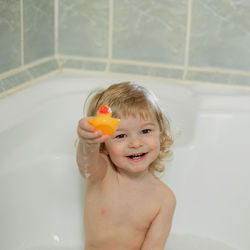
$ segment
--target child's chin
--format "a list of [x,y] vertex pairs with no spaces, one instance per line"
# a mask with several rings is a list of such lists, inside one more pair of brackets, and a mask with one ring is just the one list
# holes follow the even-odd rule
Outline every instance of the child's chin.
[[148,167],[142,166],[136,166],[132,168],[131,167],[132,172],[138,173],[148,171]]

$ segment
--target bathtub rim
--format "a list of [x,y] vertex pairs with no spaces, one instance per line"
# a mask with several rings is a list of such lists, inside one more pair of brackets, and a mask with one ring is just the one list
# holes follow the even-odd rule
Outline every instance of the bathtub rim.
[[228,84],[218,82],[207,82],[178,79],[162,77],[151,76],[132,74],[121,73],[109,72],[91,71],[87,70],[82,70],[65,68],[64,70],[60,69],[53,71],[49,73],[33,79],[16,87],[10,89],[0,93],[0,100],[12,95],[29,87],[35,84],[39,84],[42,80],[49,80],[55,76],[57,76],[61,74],[80,75],[84,77],[97,77],[114,78],[118,78],[131,79],[145,81],[167,82],[172,82],[173,84],[177,84],[185,86],[196,86],[197,89],[206,87],[208,88],[213,87],[217,89],[230,89],[242,91],[250,91],[250,86],[246,85]]

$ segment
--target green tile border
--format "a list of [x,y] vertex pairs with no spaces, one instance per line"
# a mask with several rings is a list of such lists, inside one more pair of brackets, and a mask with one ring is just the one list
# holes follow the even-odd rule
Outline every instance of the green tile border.
[[107,66],[107,62],[90,61],[78,59],[66,59],[62,57],[58,60],[62,68],[71,69],[85,70],[96,71],[105,71]]
[[182,80],[184,70],[182,69],[177,69],[165,67],[156,66],[138,65],[126,64],[112,63],[110,67],[110,72],[119,73],[131,74],[148,76],[165,78]]
[[22,85],[35,79],[48,74],[54,71],[58,71],[58,66],[57,62],[55,58],[50,59],[50,60],[31,66],[20,71],[12,74],[4,78],[0,79],[0,93],[4,93],[5,92]]
[[35,66],[28,68],[27,70],[31,75],[33,79],[49,73],[58,69],[58,64],[55,58],[54,58],[50,60]]
[[133,75],[144,77],[149,77],[170,80],[176,80],[184,83],[187,82],[192,82],[201,84],[204,83],[237,86],[243,86],[250,87],[250,74],[247,72],[236,72],[213,70],[190,69],[187,71],[186,78],[183,80],[184,69],[172,66],[155,64],[148,65],[144,63],[134,62],[118,62],[105,59],[72,58],[60,56],[51,58],[36,63],[19,71],[0,79],[0,92],[1,96],[4,96],[4,92],[15,88],[52,72],[65,69],[66,70],[75,70],[85,72],[97,72],[110,74]]
[[236,75],[231,75],[231,78],[229,80],[229,84],[237,86],[239,85],[243,86],[247,86],[250,87],[250,74],[248,75],[238,75],[234,74]]
[[22,71],[17,73],[16,73],[7,77],[3,79],[2,78],[2,83],[1,83],[3,91],[6,91],[16,87],[25,83],[32,80],[32,78],[30,74],[26,71]]
[[[143,77],[152,77],[164,79],[168,80],[176,80],[184,82],[186,81],[203,84],[204,83],[241,86],[250,86],[250,76],[247,72],[237,73],[229,72],[217,69],[211,69],[197,70],[189,69],[187,72],[186,77],[187,78],[183,79],[184,72],[184,68],[179,68],[176,64],[176,68],[173,66],[154,64],[147,64],[143,62],[126,62],[116,62],[116,59],[113,60],[111,59],[108,73],[113,74],[111,73],[130,75],[135,75]],[[69,58],[61,56],[58,61],[63,69],[70,69],[84,71],[95,71],[104,72],[108,64],[108,59]]]
[[229,74],[213,72],[198,71],[194,71],[190,70],[187,73],[186,78],[187,80],[194,81],[205,82],[216,83],[220,83],[224,84],[228,83],[229,78],[230,76]]
[[229,85],[240,86],[249,86],[250,88],[250,73],[249,75],[242,73],[227,73],[219,72],[197,71],[189,70],[187,73],[186,80],[197,82],[202,82],[206,83],[206,82],[210,83],[219,84]]

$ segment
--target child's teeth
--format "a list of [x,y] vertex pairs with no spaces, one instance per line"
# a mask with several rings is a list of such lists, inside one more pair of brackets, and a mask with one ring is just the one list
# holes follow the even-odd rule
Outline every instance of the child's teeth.
[[140,158],[142,156],[133,156],[134,159]]
[[145,154],[141,154],[137,155],[132,155],[131,158],[136,159],[140,158]]

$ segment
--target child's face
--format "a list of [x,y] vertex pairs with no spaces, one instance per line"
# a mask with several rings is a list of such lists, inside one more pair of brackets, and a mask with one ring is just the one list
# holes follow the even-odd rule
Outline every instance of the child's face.
[[147,171],[150,164],[158,157],[160,150],[160,132],[158,123],[154,117],[148,116],[148,119],[141,119],[139,115],[135,117],[131,116],[125,117],[126,118],[121,117],[120,123],[116,131],[105,143],[105,153],[107,153],[112,161],[119,170],[125,173],[130,174],[134,174]]

